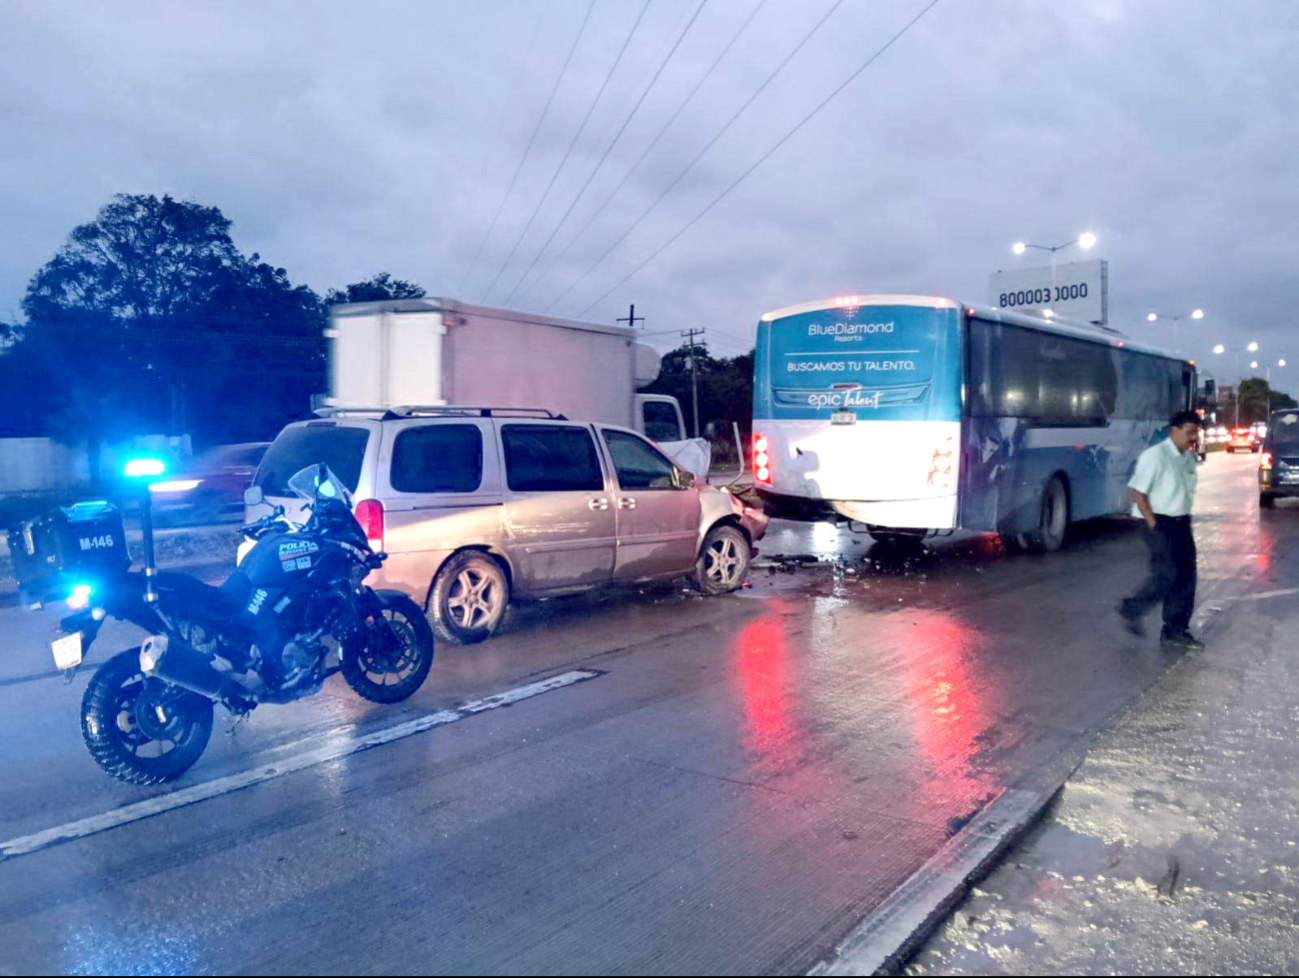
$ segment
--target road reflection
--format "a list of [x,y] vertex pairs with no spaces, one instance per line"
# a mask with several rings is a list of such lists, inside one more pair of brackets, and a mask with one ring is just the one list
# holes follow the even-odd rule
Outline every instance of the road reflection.
[[779,762],[778,756],[788,746],[793,736],[788,697],[786,618],[789,602],[779,598],[767,600],[763,613],[745,624],[737,633],[734,644],[736,665],[745,713],[745,745],[751,753]]
[[923,819],[938,811],[964,810],[964,799],[984,800],[998,788],[1000,779],[981,760],[991,729],[996,725],[1005,690],[981,674],[979,654],[982,636],[952,611],[925,609],[908,616],[915,637],[902,672],[912,740],[917,752],[917,790],[908,798],[912,818]]
[[954,610],[914,608],[873,616],[869,643],[856,632],[860,613],[848,599],[829,597],[815,598],[810,616],[794,613],[807,605],[774,597],[736,633],[733,646],[734,678],[744,721],[740,741],[751,768],[749,775],[768,785],[834,800],[853,800],[877,812],[935,825],[969,815],[1002,784],[1002,773],[989,749],[1005,743],[1003,710],[1012,692],[989,661],[986,636]]

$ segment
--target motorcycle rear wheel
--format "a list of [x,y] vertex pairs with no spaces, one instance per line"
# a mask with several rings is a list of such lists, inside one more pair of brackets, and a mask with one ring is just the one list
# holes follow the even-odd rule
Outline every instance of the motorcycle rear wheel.
[[213,703],[201,696],[142,675],[138,648],[123,651],[103,664],[94,674],[83,696],[81,715],[82,737],[92,757],[105,772],[122,781],[138,785],[159,784],[179,777],[199,759],[209,740],[213,723]]
[[434,659],[434,636],[422,609],[407,596],[393,592],[382,592],[377,595],[382,606],[383,621],[372,619],[366,623],[367,640],[360,647],[343,656],[341,669],[344,679],[359,696],[372,702],[393,703],[406,699],[419,689],[429,674]]

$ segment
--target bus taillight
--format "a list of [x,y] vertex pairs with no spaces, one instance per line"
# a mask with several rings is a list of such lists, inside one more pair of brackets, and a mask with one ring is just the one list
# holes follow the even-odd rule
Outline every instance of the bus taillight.
[[766,436],[755,433],[753,445],[754,476],[756,481],[765,484],[770,484],[771,480],[769,441]]
[[955,452],[954,437],[949,435],[933,451],[927,482],[929,487],[941,490],[950,490],[953,486],[953,473]]

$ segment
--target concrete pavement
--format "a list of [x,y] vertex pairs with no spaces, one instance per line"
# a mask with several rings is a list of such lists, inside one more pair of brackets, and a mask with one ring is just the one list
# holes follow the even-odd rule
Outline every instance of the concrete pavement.
[[[1183,657],[1101,737],[1040,826],[967,898],[908,968],[908,974],[1293,974],[1299,966],[1299,803],[1293,773],[1299,765],[1299,701],[1299,550],[1261,545],[1253,558],[1271,577],[1223,608],[1206,650]],[[1266,539],[1286,539],[1299,521],[1299,507],[1285,501],[1261,515]]]
[[[567,599],[521,609],[501,635],[476,649],[441,647],[427,687],[402,707],[373,707],[333,680],[321,696],[284,708],[262,708],[232,741],[217,734],[208,753],[176,788],[141,790],[113,783],[96,769],[79,742],[76,707],[85,680],[29,679],[0,686],[0,734],[9,746],[0,795],[0,843],[332,748],[333,759],[0,862],[0,966],[16,971],[166,971],[294,973],[800,974],[831,955],[845,935],[1002,791],[1053,789],[1074,767],[1099,730],[1169,666],[1169,656],[1120,632],[1110,607],[1141,576],[1144,545],[1123,523],[1083,528],[1073,546],[1047,558],[1007,558],[990,539],[966,538],[907,559],[830,528],[777,527],[763,549],[868,557],[839,567],[756,575],[752,589],[712,601],[672,588]],[[1217,629],[1211,607],[1230,604],[1249,588],[1285,587],[1290,569],[1259,559],[1299,537],[1286,522],[1259,524],[1246,459],[1214,457],[1204,468],[1200,538],[1207,631]],[[595,677],[367,750],[348,752],[354,739],[577,669]],[[2,613],[22,675],[37,675],[44,658],[15,611]]]

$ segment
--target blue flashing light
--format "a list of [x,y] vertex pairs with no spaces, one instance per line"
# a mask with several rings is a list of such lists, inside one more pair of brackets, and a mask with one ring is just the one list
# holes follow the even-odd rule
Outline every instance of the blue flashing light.
[[127,477],[154,476],[162,475],[165,470],[165,465],[162,460],[151,458],[140,458],[130,460],[125,464],[124,473]]
[[73,586],[70,597],[66,599],[67,606],[72,610],[81,610],[88,607],[93,588],[90,584],[80,583]]

